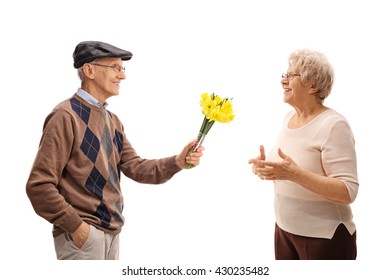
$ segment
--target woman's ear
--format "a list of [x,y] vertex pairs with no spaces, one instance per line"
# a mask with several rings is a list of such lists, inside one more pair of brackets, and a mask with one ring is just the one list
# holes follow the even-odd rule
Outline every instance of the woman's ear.
[[318,87],[314,85],[312,85],[309,89],[309,91],[307,91],[311,94],[314,94],[318,92]]

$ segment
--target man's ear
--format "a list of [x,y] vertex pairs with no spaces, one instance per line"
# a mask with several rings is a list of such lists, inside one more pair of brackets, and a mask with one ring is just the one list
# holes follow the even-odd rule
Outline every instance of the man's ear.
[[83,69],[84,75],[90,79],[94,79],[94,69],[91,64],[87,63],[86,62],[83,66]]

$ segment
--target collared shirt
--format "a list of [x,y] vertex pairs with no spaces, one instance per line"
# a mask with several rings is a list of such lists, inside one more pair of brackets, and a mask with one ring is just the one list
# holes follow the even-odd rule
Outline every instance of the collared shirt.
[[103,104],[101,103],[95,98],[84,90],[80,88],[79,87],[76,93],[79,96],[92,105],[97,107],[100,108],[107,108],[105,107],[109,104],[106,102]]

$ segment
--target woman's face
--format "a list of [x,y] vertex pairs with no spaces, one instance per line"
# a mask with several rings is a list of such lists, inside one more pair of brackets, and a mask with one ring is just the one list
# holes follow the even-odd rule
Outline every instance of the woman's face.
[[284,96],[283,101],[293,106],[298,106],[304,103],[308,100],[311,95],[310,93],[311,87],[305,85],[302,81],[299,71],[289,67],[286,74],[282,78],[281,82],[284,92]]

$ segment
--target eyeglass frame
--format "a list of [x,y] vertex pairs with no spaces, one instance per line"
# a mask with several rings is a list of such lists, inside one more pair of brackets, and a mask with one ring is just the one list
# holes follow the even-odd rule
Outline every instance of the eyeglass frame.
[[89,64],[94,65],[104,67],[112,68],[114,72],[119,73],[121,70],[124,74],[125,72],[125,68],[124,66],[120,66],[116,64],[112,65],[106,65],[95,63],[91,63]]
[[293,80],[296,76],[301,76],[300,74],[292,73],[284,73],[281,75],[281,79],[283,80],[287,79],[289,81]]

